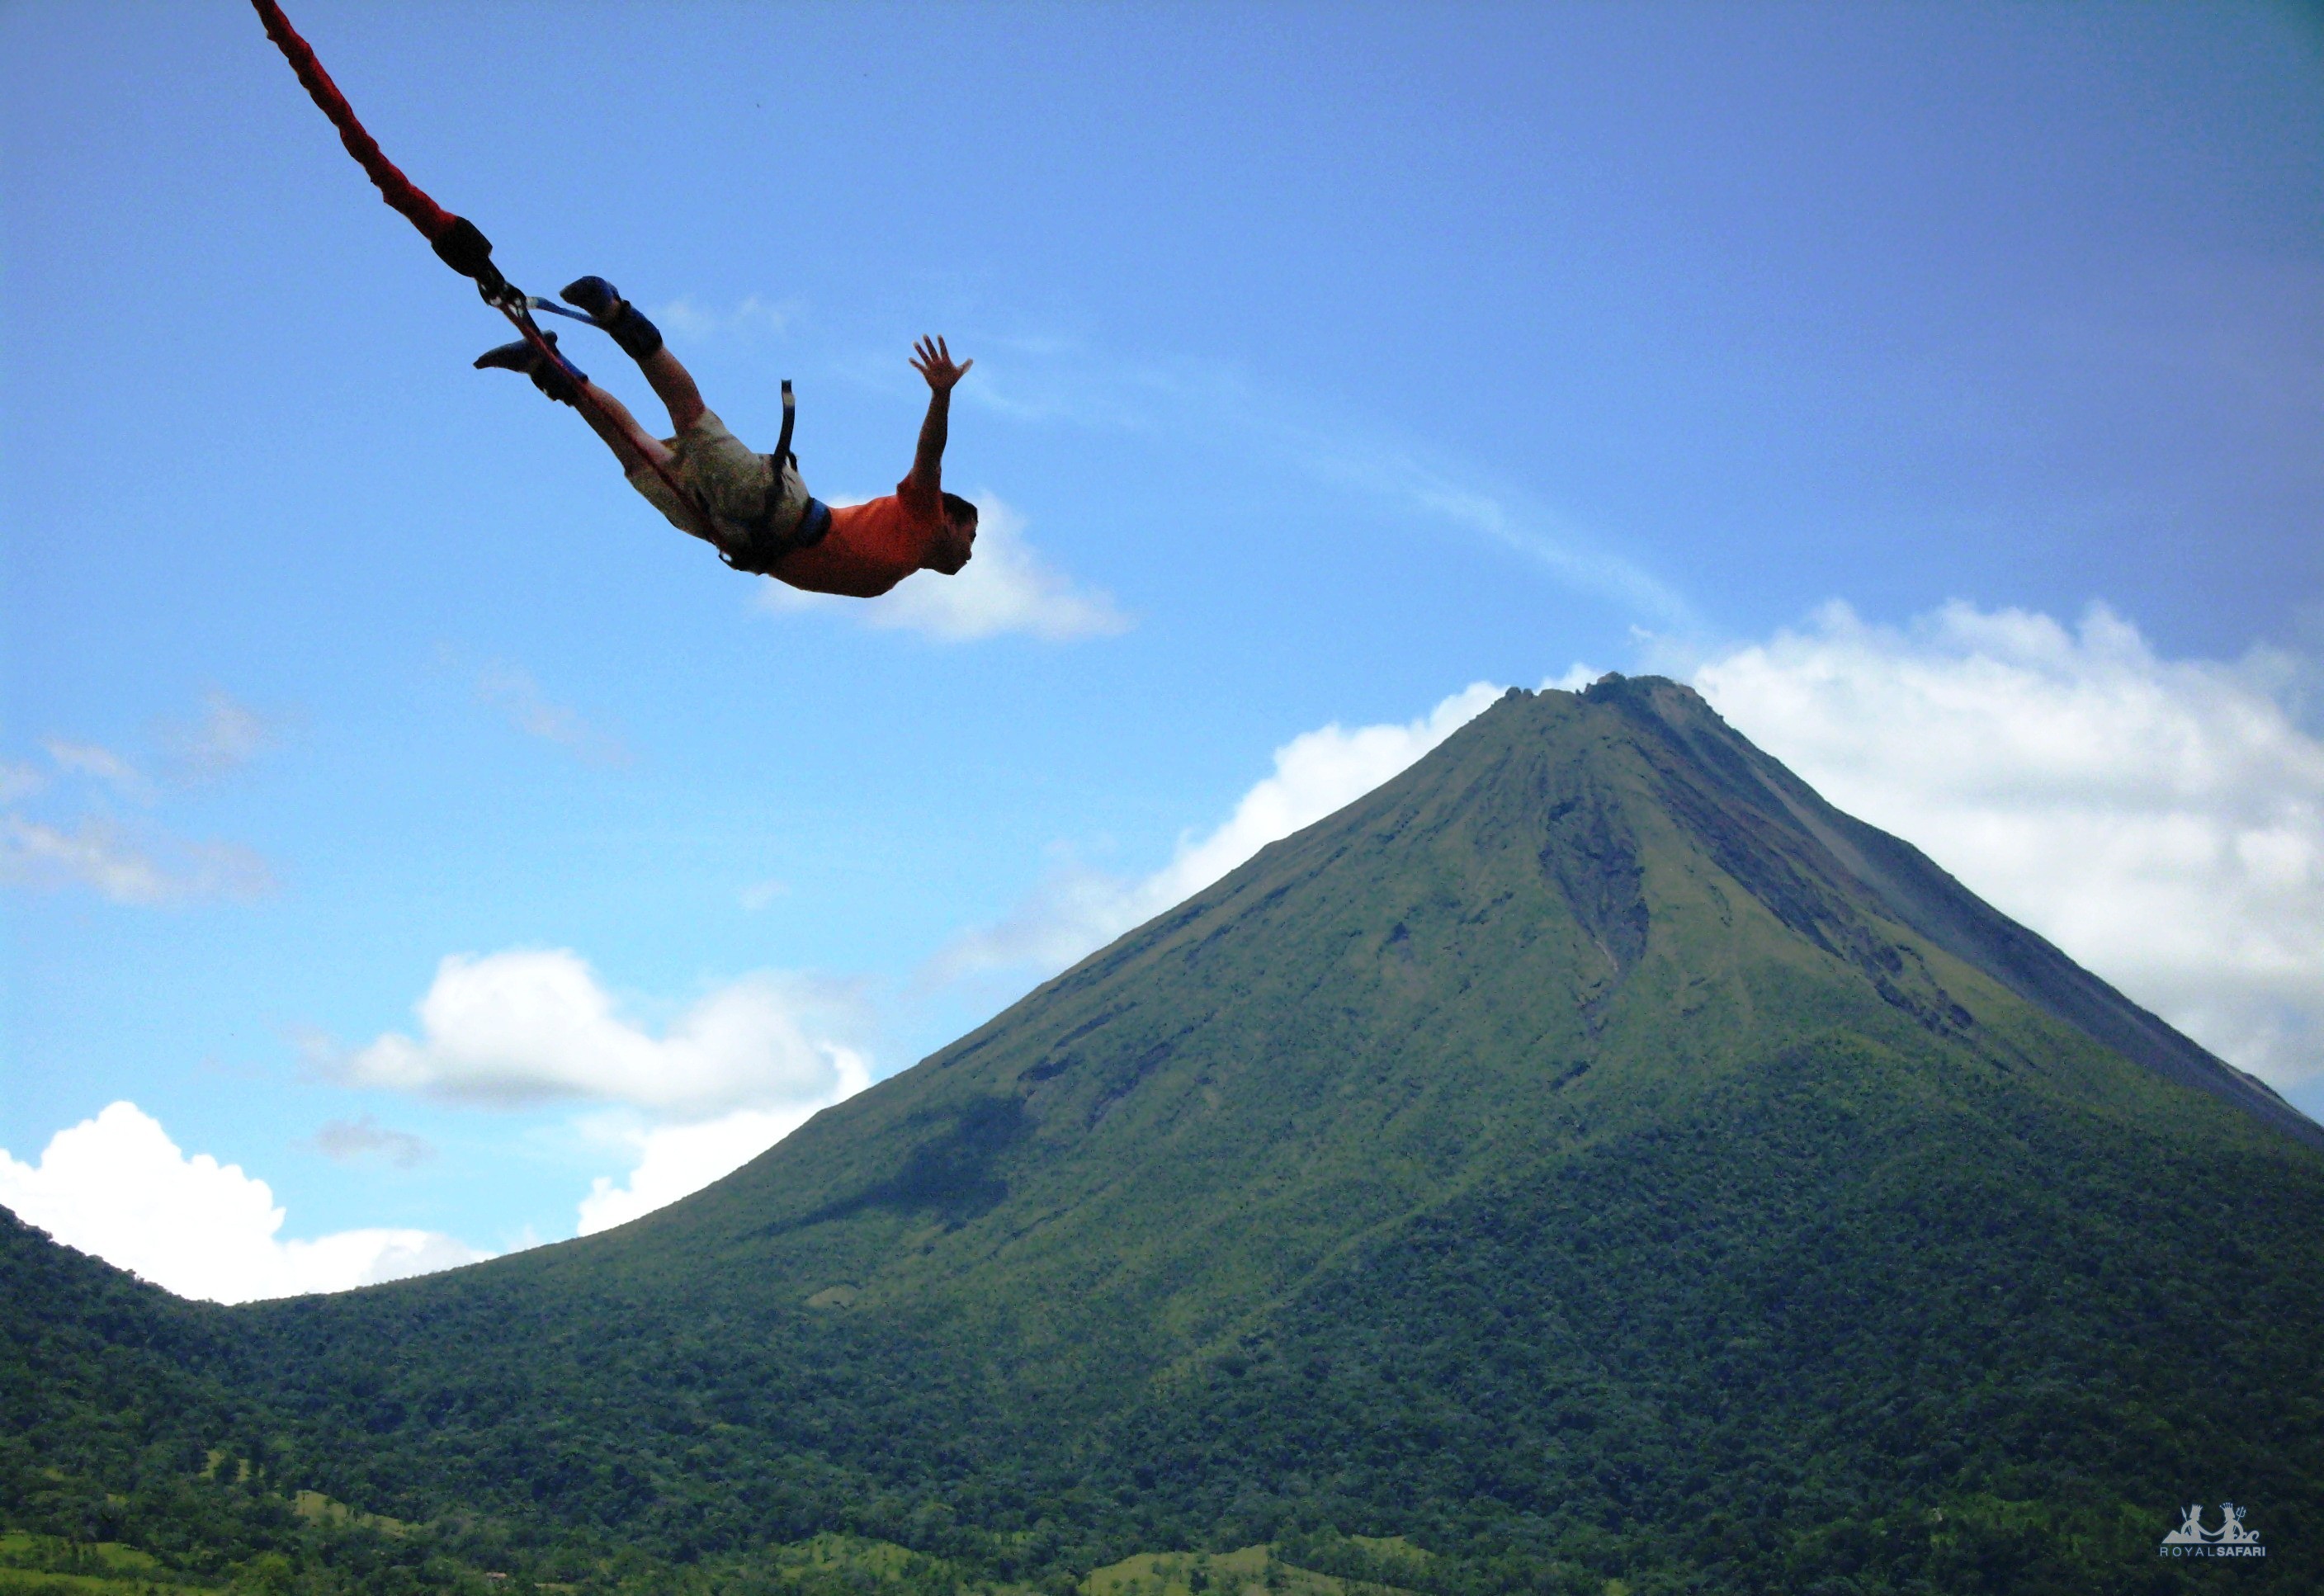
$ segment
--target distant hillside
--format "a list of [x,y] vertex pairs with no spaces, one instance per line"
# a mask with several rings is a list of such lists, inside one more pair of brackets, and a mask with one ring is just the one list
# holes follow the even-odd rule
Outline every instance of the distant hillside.
[[[187,1303],[83,1254],[60,1247],[0,1208],[0,1502],[46,1494],[42,1507],[93,1540],[106,1538],[113,1518],[98,1477],[117,1482],[136,1474],[151,1453],[170,1453],[174,1443],[197,1446],[190,1455],[164,1455],[157,1471],[167,1478],[199,1471],[199,1436],[226,1435],[233,1426],[236,1398],[223,1384],[201,1372],[226,1342],[222,1309]],[[42,1465],[68,1465],[73,1483],[43,1477]]]
[[[591,1536],[684,1562],[842,1529],[1010,1580],[1055,1583],[1141,1553],[1278,1544],[1321,1573],[1435,1591],[2061,1591],[2324,1586],[2324,1131],[1970,895],[1909,845],[1840,815],[1675,683],[1611,678],[1581,695],[1514,693],[1406,773],[1081,964],[957,1044],[832,1111],[717,1186],[616,1232],[415,1282],[206,1316],[171,1365],[267,1413],[279,1472],[362,1508],[415,1522],[478,1514],[518,1546]],[[2271,1555],[2230,1571],[2163,1561],[2155,1545],[2193,1500],[2243,1502]]]

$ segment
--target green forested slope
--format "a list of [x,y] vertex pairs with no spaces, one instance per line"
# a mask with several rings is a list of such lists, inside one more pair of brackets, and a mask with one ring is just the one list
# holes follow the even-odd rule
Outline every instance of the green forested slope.
[[171,1496],[205,1467],[208,1450],[244,1432],[249,1405],[204,1370],[216,1361],[225,1313],[208,1305],[189,1304],[82,1254],[58,1246],[0,1209],[0,1506],[14,1520],[36,1522],[89,1542],[114,1538],[138,1501]]
[[[582,1537],[711,1559],[835,1527],[912,1545],[999,1577],[1039,1579],[1164,1548],[1293,1542],[1312,1568],[1379,1575],[1342,1532],[1406,1536],[1438,1555],[1398,1579],[1451,1589],[2169,1590],[2211,1579],[2296,1590],[2324,1581],[2324,1169],[2312,1125],[1975,900],[1906,846],[1837,815],[1670,683],[1609,681],[1587,695],[1513,695],[1408,773],[1079,965],[955,1046],[833,1111],[718,1186],[618,1232],[419,1282],[223,1315],[232,1334],[185,1347],[184,1366],[272,1413],[281,1469],[356,1506],[416,1521],[480,1512],[517,1545]],[[2264,1566],[2215,1571],[2162,1563],[2153,1543],[2194,1499],[2245,1501],[2273,1552]]]

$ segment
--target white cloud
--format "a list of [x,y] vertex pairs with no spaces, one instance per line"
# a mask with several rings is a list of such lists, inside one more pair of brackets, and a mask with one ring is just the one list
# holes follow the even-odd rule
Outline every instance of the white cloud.
[[833,1047],[808,1027],[838,1018],[842,1004],[806,982],[761,973],[715,989],[676,1019],[659,1038],[621,1016],[586,961],[567,950],[513,950],[485,955],[447,955],[417,1008],[421,1038],[391,1033],[330,1066],[342,1082],[507,1108],[561,1100],[590,1100],[627,1104],[667,1116],[700,1119],[743,1108],[770,1109],[825,1101],[840,1077]]
[[179,839],[149,826],[134,832],[106,819],[83,817],[69,831],[14,814],[0,816],[0,885],[49,888],[82,885],[119,904],[154,906],[211,899],[250,899],[272,890],[275,882],[262,857],[239,844]]
[[596,729],[576,710],[550,700],[530,672],[511,663],[493,662],[480,669],[475,679],[478,697],[500,709],[516,730],[566,749],[586,765],[620,768],[632,762],[632,754],[621,740]]
[[42,745],[59,770],[99,780],[137,801],[149,801],[152,795],[152,783],[131,760],[101,745],[52,738],[45,740]]
[[1171,863],[1141,881],[1130,882],[1089,869],[1070,867],[1052,874],[1005,920],[957,939],[934,963],[936,978],[948,979],[989,968],[1025,965],[1058,969],[1211,884],[1256,854],[1260,848],[1327,816],[1409,767],[1493,702],[1502,689],[1480,681],[1443,700],[1429,714],[1409,723],[1372,724],[1348,731],[1335,723],[1301,734],[1274,752],[1274,773],[1247,791],[1228,820],[1205,835],[1182,837]]
[[278,741],[277,724],[220,691],[213,688],[204,694],[202,713],[192,724],[166,724],[161,730],[161,742],[170,753],[173,775],[184,781],[203,781],[221,777],[249,762]]
[[835,1070],[832,1084],[821,1096],[774,1109],[741,1109],[704,1122],[651,1127],[628,1126],[614,1133],[632,1149],[637,1161],[623,1184],[600,1176],[579,1204],[577,1234],[587,1235],[620,1225],[699,1190],[759,1156],[824,1109],[870,1085],[869,1067],[862,1056],[844,1047],[826,1048]]
[[866,601],[805,592],[771,580],[761,585],[761,606],[776,613],[833,609],[874,628],[910,631],[944,641],[969,641],[1015,632],[1055,642],[1120,633],[1131,624],[1106,593],[1080,586],[1043,560],[1024,535],[1025,519],[989,494],[978,500],[979,530],[973,558],[963,570],[951,577],[926,569],[912,575],[886,595]]
[[487,1256],[448,1236],[418,1230],[371,1229],[343,1232],[308,1241],[277,1239],[286,1216],[266,1183],[205,1154],[185,1157],[159,1122],[124,1100],[52,1138],[37,1163],[20,1163],[0,1149],[0,1203],[62,1241],[184,1296],[231,1302],[349,1288],[468,1263]]
[[[568,950],[520,950],[446,957],[418,1008],[420,1039],[392,1033],[348,1056],[318,1040],[309,1047],[319,1067],[346,1085],[405,1091],[499,1110],[576,1100],[616,1106],[577,1123],[586,1140],[622,1149],[631,1167],[626,1177],[597,1176],[579,1207],[582,1235],[625,1222],[705,1186],[766,1149],[817,1112],[870,1084],[870,1065],[862,1053],[835,1038],[858,1022],[852,998],[826,983],[761,973],[712,990],[656,1035],[622,1014],[586,961]],[[379,1131],[366,1121],[326,1130],[354,1156],[388,1148],[398,1133]]]
[[1971,889],[2225,1057],[2282,1087],[2324,1073],[2324,743],[2303,732],[2278,699],[2291,675],[2281,657],[2257,656],[2238,664],[2160,659],[2131,624],[2096,606],[2071,630],[2043,615],[1952,604],[1901,630],[1865,624],[1841,604],[1825,609],[1806,630],[1728,652],[1694,670],[1694,682],[1729,721],[1844,809],[1914,843]]
[[[0,815],[0,886],[50,889],[83,886],[118,904],[157,906],[214,899],[250,899],[273,890],[272,872],[262,856],[238,844],[183,838],[144,817],[124,824],[101,801],[71,818],[41,817],[17,810]],[[215,690],[206,697],[202,719],[192,727],[161,727],[178,772],[194,780],[225,771],[257,752],[271,734],[258,716]],[[134,760],[102,744],[49,737],[42,744],[58,772],[101,783],[138,806],[152,806],[159,796],[155,784]],[[13,804],[51,789],[47,775],[24,764],[0,763],[0,802]]]

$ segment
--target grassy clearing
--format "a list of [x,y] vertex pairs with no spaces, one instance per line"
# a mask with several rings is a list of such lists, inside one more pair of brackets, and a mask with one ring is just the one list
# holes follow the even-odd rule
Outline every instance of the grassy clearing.
[[409,1535],[413,1527],[406,1522],[389,1517],[361,1512],[320,1492],[302,1490],[295,1492],[291,1499],[292,1510],[301,1518],[311,1523],[352,1526],[396,1536]]
[[83,1543],[14,1531],[0,1533],[0,1592],[7,1596],[61,1596],[67,1592],[108,1592],[117,1596],[143,1596],[146,1592],[172,1592],[201,1588],[164,1568],[150,1554],[113,1542]]
[[[1085,1596],[1391,1596],[1402,1587],[1345,1579],[1298,1567],[1282,1560],[1269,1545],[1255,1545],[1227,1553],[1162,1553],[1137,1554],[1090,1573],[1082,1583]],[[1397,1542],[1368,1542],[1368,1550],[1385,1551],[1390,1547],[1417,1556]]]

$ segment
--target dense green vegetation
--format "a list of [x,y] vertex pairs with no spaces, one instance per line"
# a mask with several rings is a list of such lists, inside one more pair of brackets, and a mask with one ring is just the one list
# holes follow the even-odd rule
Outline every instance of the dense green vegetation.
[[[1513,696],[1410,772],[1080,965],[951,1048],[834,1111],[712,1190],[613,1233],[387,1288],[227,1311],[178,1303],[11,1226],[0,1226],[0,1292],[10,1315],[0,1516],[44,1535],[134,1545],[175,1575],[246,1580],[262,1560],[301,1590],[461,1588],[489,1574],[574,1589],[1227,1589],[1605,1592],[2315,1590],[2324,1577],[2324,1161],[2304,1121],[1980,905],[1905,846],[1838,816],[1670,684],[1612,682],[1585,695]],[[2234,1567],[2165,1562],[2155,1544],[2193,1499],[2246,1503],[2270,1557]],[[376,1517],[299,1513],[302,1489]]]

